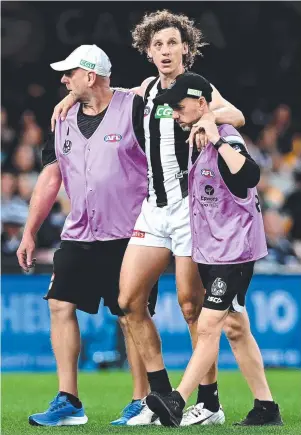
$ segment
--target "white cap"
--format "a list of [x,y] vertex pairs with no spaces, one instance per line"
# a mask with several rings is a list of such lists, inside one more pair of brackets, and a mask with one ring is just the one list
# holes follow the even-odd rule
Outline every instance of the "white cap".
[[89,71],[93,71],[97,74],[103,76],[109,77],[111,74],[111,63],[106,53],[97,46],[93,44],[94,45],[82,45],[74,50],[65,60],[58,62],[50,64],[51,68],[57,71],[66,71],[78,67]]

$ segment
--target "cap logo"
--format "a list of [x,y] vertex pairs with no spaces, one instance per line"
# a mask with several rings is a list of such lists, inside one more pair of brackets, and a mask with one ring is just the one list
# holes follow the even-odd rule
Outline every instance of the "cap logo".
[[95,63],[92,63],[87,61],[83,59],[80,61],[80,65],[87,68],[92,69],[96,68],[95,67]]
[[202,95],[202,91],[194,89],[188,88],[187,93],[187,95],[195,96],[200,97]]

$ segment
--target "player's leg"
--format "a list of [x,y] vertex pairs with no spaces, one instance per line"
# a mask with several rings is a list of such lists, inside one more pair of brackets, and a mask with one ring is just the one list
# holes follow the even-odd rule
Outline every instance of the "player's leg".
[[[126,333],[130,336],[130,346],[131,344],[130,355],[128,352],[128,358],[132,373],[133,381],[133,386],[134,392],[133,397],[139,397],[138,394],[141,394],[141,391],[147,391],[147,394],[141,395],[141,411],[127,421],[127,425],[132,426],[141,426],[159,423],[158,419],[148,407],[146,404],[145,399],[146,395],[148,394],[150,389],[146,370],[143,362],[132,338],[131,333],[130,335],[128,330]],[[151,294],[149,298],[148,305],[148,309],[151,316],[155,315],[155,309],[157,300],[158,290],[158,281],[152,289]],[[140,376],[141,381],[137,380],[138,376]]]
[[52,426],[85,424],[88,420],[84,412],[83,406],[78,397],[77,378],[77,367],[80,350],[80,336],[77,318],[75,312],[77,304],[81,302],[81,294],[86,275],[89,273],[88,265],[89,261],[85,252],[74,244],[63,242],[60,249],[55,253],[54,260],[54,278],[50,286],[48,293],[45,297],[49,302],[51,325],[51,341],[56,360],[59,385],[59,393],[53,401],[50,407],[45,413],[35,414],[29,417],[30,424]]
[[214,363],[217,357],[218,353],[220,337],[223,326],[228,310],[220,311],[203,308],[198,321],[198,340],[195,349],[178,388],[167,396],[163,396],[157,393],[150,393],[146,400],[149,408],[159,416],[161,423],[165,426],[179,426],[181,422],[183,414],[183,410],[188,399],[192,393],[198,386],[202,380]]
[[123,261],[120,278],[120,288],[119,305],[126,315],[134,341],[145,365],[151,390],[166,392],[172,391],[164,365],[161,350],[161,341],[157,330],[151,318],[148,308],[148,300],[152,288],[166,268],[170,260],[171,239],[166,236],[166,207],[160,208],[151,205],[144,201],[141,212],[137,220],[133,234],[126,251]]
[[233,300],[231,309],[224,326],[224,330],[228,339],[240,369],[245,378],[254,397],[254,408],[240,424],[247,425],[282,424],[281,418],[278,405],[274,402],[266,379],[262,357],[259,348],[251,331],[249,319],[246,310],[244,309],[246,293],[253,274],[254,262],[238,265],[237,283],[239,290],[235,299]]
[[145,410],[146,406],[143,400],[149,391],[149,385],[146,370],[143,362],[137,349],[131,334],[129,326],[125,317],[123,316],[119,316],[118,320],[124,336],[127,358],[133,382],[132,400],[126,405],[121,414],[117,419],[112,421],[111,425],[116,426],[133,425],[140,424],[145,421],[147,422],[143,424],[149,424],[152,416],[151,410],[147,409],[149,415],[151,413],[150,417],[147,416]]
[[143,362],[137,349],[134,341],[132,337],[128,323],[124,316],[120,316],[118,320],[123,332],[126,348],[127,358],[133,382],[133,387],[132,400],[134,401],[143,399],[149,392],[149,385],[146,370]]
[[[143,400],[149,391],[149,384],[146,371],[144,364],[133,339],[127,319],[118,304],[119,290],[119,279],[121,267],[124,256],[128,243],[128,239],[122,239],[102,243],[99,250],[98,257],[101,261],[99,267],[103,270],[102,275],[103,292],[104,304],[108,306],[112,314],[117,315],[124,335],[127,353],[127,357],[133,380],[133,388],[132,401],[126,405],[119,418],[111,422],[112,425],[123,425],[150,424],[153,414],[146,406]],[[158,282],[151,290],[151,295],[148,302],[148,308],[150,315],[154,315],[157,297]]]
[[239,313],[229,313],[229,314],[225,323],[224,330],[240,369],[245,378],[254,397],[255,398],[261,401],[273,401],[272,397],[265,374],[262,357],[258,346],[250,329],[249,319],[246,311]]
[[57,365],[57,371],[59,383],[59,391],[64,391],[78,398],[77,375],[78,359],[80,351],[80,333],[76,313],[76,305],[68,302],[53,299],[49,299],[49,304],[51,323],[51,342]]
[[164,370],[164,365],[161,350],[161,341],[157,330],[151,318],[148,308],[148,301],[151,290],[161,274],[164,272],[170,260],[170,251],[166,248],[159,248],[147,246],[129,245],[125,254],[121,271],[120,280],[120,289],[119,304],[121,309],[125,312],[131,331],[134,340],[140,354],[144,362],[147,372],[150,373]]
[[[230,307],[237,292],[236,288],[237,271],[235,265],[208,265],[198,264],[199,272],[206,291],[202,310],[198,322],[198,341],[192,357],[185,372],[182,380],[176,392],[173,392],[165,398],[158,396],[156,397],[150,394],[147,399],[148,406],[159,416],[162,424],[178,426],[182,418],[182,411],[188,398],[207,373],[217,358],[221,332]],[[222,424],[225,418],[221,418]]]
[[[191,260],[191,231],[188,198],[185,198],[182,202],[174,205],[170,218],[171,223],[170,227],[173,229],[172,236],[172,249],[175,255],[176,271],[176,280],[179,304],[189,328],[193,348],[194,350],[197,340],[197,324],[204,298],[205,291],[199,273],[197,264]],[[217,380],[217,363],[214,363],[204,378],[199,386],[196,405],[189,407],[185,413],[182,422],[183,425],[201,424],[200,422],[204,420],[207,424],[215,424],[216,416],[207,419],[207,412],[214,413],[223,413],[219,403]]]
[[[204,289],[199,274],[197,264],[192,261],[191,257],[176,257],[176,278],[179,304],[180,304],[184,317],[188,325],[190,332],[193,348],[195,348],[197,342],[198,336],[197,330],[198,320],[203,302],[204,298]],[[219,401],[217,379],[217,362],[216,360],[198,387],[198,391],[196,404],[188,408],[185,413],[182,420],[181,425],[186,426],[197,424],[215,424],[225,420],[223,411],[220,405]]]

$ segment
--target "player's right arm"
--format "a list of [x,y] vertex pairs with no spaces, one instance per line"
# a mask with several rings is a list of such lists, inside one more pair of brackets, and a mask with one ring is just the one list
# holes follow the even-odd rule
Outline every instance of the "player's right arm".
[[77,103],[78,99],[77,95],[73,92],[71,90],[68,95],[55,106],[51,119],[51,131],[54,132],[55,126],[55,124],[59,118],[63,121],[64,121],[68,113],[68,112],[73,105]]
[[[59,118],[64,121],[70,109],[73,105],[77,103],[78,99],[77,95],[71,90],[68,95],[55,106],[51,119],[51,131],[53,132],[55,128],[56,123]],[[135,87],[130,90],[143,98],[148,84],[156,77],[150,77],[145,79],[139,87]]]
[[144,98],[145,92],[150,82],[156,78],[154,77],[149,77],[143,81],[139,87],[132,88],[131,91],[135,93],[143,98]]
[[47,151],[43,150],[43,158],[44,168],[39,176],[30,201],[29,209],[29,213],[23,234],[21,243],[17,251],[17,255],[20,266],[27,272],[33,264],[33,259],[35,248],[35,237],[40,227],[48,215],[55,201],[62,182],[62,178],[59,166],[56,160],[54,149],[50,150],[48,146]]

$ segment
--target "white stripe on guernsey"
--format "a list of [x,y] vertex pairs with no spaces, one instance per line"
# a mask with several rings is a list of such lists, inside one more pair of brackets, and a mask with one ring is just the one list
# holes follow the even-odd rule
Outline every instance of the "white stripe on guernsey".
[[160,153],[164,179],[164,185],[167,197],[167,204],[172,204],[173,203],[182,197],[182,193],[180,184],[180,180],[175,177],[175,174],[179,173],[180,169],[176,155],[175,146],[175,137],[174,120],[171,118],[164,118],[160,120],[160,133],[161,137],[160,146]]
[[236,312],[240,312],[240,313],[244,312],[245,308],[245,307],[240,305],[238,302],[237,295],[236,295],[233,300],[232,303],[233,307]]
[[229,144],[234,143],[239,143],[245,146],[245,143],[241,136],[229,135],[231,136],[225,136],[224,138]]

